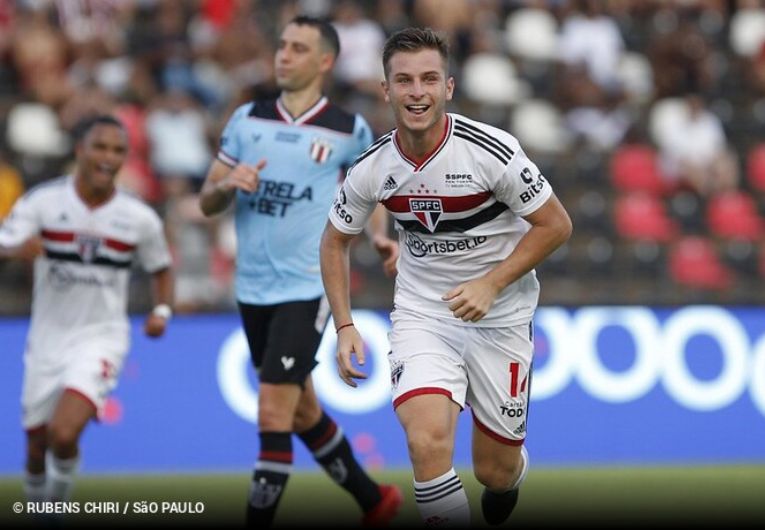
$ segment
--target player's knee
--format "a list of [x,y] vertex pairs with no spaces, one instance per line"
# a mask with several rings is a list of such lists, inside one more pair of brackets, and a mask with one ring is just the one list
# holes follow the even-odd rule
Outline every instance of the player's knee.
[[303,432],[316,425],[321,418],[322,414],[322,410],[318,403],[301,403],[295,412],[293,424],[293,432]]
[[407,440],[409,452],[413,460],[433,459],[444,458],[451,458],[453,442],[448,428],[433,427],[428,429],[419,429],[407,431]]
[[500,462],[495,459],[488,458],[474,464],[474,474],[477,480],[488,489],[500,491],[506,489],[512,485],[521,473],[522,463],[519,458],[516,462]]
[[258,417],[258,424],[260,431],[271,432],[293,431],[294,411],[279,405],[278,403],[265,402],[261,401],[259,404]]
[[74,426],[68,425],[64,423],[59,423],[55,424],[51,424],[48,429],[48,444],[55,454],[68,454],[76,451],[79,435],[79,430]]

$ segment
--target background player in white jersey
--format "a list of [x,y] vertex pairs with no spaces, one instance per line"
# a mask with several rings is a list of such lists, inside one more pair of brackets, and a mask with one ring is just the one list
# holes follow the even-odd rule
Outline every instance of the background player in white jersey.
[[[338,36],[329,22],[298,16],[283,29],[275,59],[276,80],[282,92],[277,100],[259,100],[241,105],[232,115],[222,135],[217,159],[211,166],[200,197],[201,209],[207,216],[217,214],[234,202],[237,239],[236,295],[253,362],[259,378],[258,423],[261,449],[254,471],[247,504],[247,526],[270,527],[290,473],[293,458],[292,433],[296,433],[333,480],[352,494],[364,513],[363,523],[376,526],[387,523],[396,513],[403,497],[395,486],[378,485],[361,469],[341,428],[321,409],[309,374],[316,364],[315,355],[329,314],[319,271],[319,243],[327,211],[337,190],[339,176],[372,140],[371,132],[363,117],[345,112],[322,96],[323,77],[331,71],[339,50]],[[394,271],[398,245],[386,236],[387,218],[383,208],[370,229],[377,249],[386,259],[384,265],[389,272]]]
[[29,500],[68,500],[80,458],[78,445],[80,436],[89,421],[96,418],[116,384],[129,346],[129,322],[127,316],[127,292],[131,265],[135,259],[152,275],[153,296],[156,305],[145,321],[144,332],[151,337],[161,337],[172,312],[173,282],[171,260],[160,219],[150,207],[115,187],[115,180],[127,153],[127,134],[121,123],[110,116],[98,116],[81,123],[76,132],[76,169],[73,175],[61,177],[33,188],[16,203],[10,216],[0,228],[0,253],[13,257],[29,239],[40,237],[43,251],[35,260],[31,322],[24,359],[25,368],[22,395],[22,420],[27,436],[25,491]]
[[448,52],[444,41],[431,30],[409,28],[390,36],[383,51],[385,97],[393,111],[397,128],[371,145],[350,170],[330,213],[321,244],[321,261],[324,284],[338,329],[337,358],[341,377],[351,386],[366,375],[352,364],[352,355],[364,365],[363,340],[352,324],[349,294],[348,250],[350,242],[379,202],[393,214],[403,249],[398,264],[390,359],[394,409],[405,431],[414,472],[415,499],[427,526],[465,527],[470,523],[468,500],[451,462],[458,414],[468,402],[474,421],[472,449],[475,476],[485,487],[481,502],[485,520],[496,525],[507,519],[518,500],[518,489],[529,465],[524,446],[533,348],[531,323],[540,290],[533,268],[571,235],[571,220],[547,182],[508,132],[444,111],[455,85],[447,71]]

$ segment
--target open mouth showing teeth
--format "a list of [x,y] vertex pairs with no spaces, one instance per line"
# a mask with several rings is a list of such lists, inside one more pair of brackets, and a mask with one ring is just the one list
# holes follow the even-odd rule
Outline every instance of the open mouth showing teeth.
[[411,113],[419,115],[424,113],[429,109],[429,105],[407,105],[406,108]]

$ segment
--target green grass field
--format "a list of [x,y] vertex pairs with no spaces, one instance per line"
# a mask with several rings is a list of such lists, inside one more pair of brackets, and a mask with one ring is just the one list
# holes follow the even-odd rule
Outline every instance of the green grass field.
[[[718,528],[765,527],[765,466],[742,466],[731,467],[582,469],[533,469],[522,489],[518,508],[505,526],[516,528],[529,527],[606,527],[610,528],[693,525]],[[87,501],[114,501],[120,503],[120,510],[129,501],[131,509],[137,501],[204,502],[204,512],[184,515],[158,514],[109,515],[81,514],[68,516],[69,526],[136,526],[240,526],[243,521],[243,505],[248,483],[248,474],[211,475],[169,475],[81,476],[77,482],[73,501],[79,501],[82,511]],[[361,515],[350,496],[336,486],[323,474],[302,472],[292,476],[277,516],[277,525],[291,527],[344,527],[357,525]],[[0,477],[0,527],[30,525],[30,516],[13,514],[12,503],[23,500],[19,477]],[[420,526],[412,495],[411,476],[409,471],[375,473],[378,480],[400,484],[407,501],[393,525],[400,527]],[[483,526],[479,503],[481,488],[467,470],[460,473],[469,496],[475,526]]]

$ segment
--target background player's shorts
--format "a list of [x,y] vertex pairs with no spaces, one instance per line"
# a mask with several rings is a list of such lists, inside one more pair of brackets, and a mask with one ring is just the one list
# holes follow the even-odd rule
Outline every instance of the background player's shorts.
[[32,352],[27,352],[24,358],[25,367],[22,390],[22,422],[24,429],[29,430],[49,423],[59,399],[64,390],[71,390],[76,392],[93,405],[100,417],[109,395],[116,387],[127,351],[126,345],[121,341],[100,340],[91,338],[91,340],[73,343],[58,352],[55,365],[43,361]]
[[252,305],[238,302],[243,326],[248,342],[253,364],[258,372],[260,381],[273,384],[294,383],[302,386],[307,376],[317,364],[315,357],[329,314],[329,307],[325,297],[316,300],[289,302],[273,305]]
[[485,434],[505,444],[521,445],[525,439],[530,387],[530,369],[533,353],[533,341],[531,324],[527,323],[505,328],[487,328],[457,325],[443,320],[427,318],[398,310],[392,314],[393,330],[390,335],[391,351],[389,357],[394,409],[409,398],[424,394],[442,394],[449,397],[462,408],[467,404],[471,407],[475,424]]

